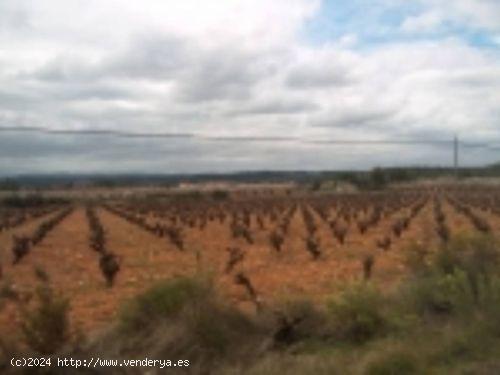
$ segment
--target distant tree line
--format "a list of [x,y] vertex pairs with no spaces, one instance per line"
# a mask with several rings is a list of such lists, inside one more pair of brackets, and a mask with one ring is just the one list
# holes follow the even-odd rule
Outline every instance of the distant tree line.
[[49,197],[45,197],[39,194],[30,194],[25,196],[17,195],[11,195],[4,198],[0,200],[0,204],[5,207],[16,208],[32,208],[41,207],[49,205],[64,204],[69,202],[63,198]]
[[[0,190],[15,191],[26,188],[67,187],[82,185],[87,186],[107,187],[132,186],[140,186],[151,185],[169,187],[175,186],[180,183],[197,183],[222,181],[226,182],[247,183],[278,183],[295,182],[299,184],[313,184],[313,190],[319,189],[324,181],[344,181],[349,182],[361,189],[377,189],[391,183],[412,181],[423,178],[432,178],[455,175],[455,169],[447,167],[421,167],[376,168],[370,171],[258,171],[220,174],[168,174],[146,175],[136,174],[122,175],[31,175],[8,178],[0,180]],[[461,178],[472,177],[500,177],[500,163],[485,167],[467,168],[460,168],[457,175]]]
[[323,184],[328,181],[346,182],[361,190],[380,190],[392,184],[410,182],[422,179],[429,179],[450,176],[455,176],[460,179],[474,177],[500,177],[500,164],[496,164],[488,167],[466,168],[460,168],[457,172],[453,168],[423,167],[375,168],[369,171],[353,171],[331,172],[324,172],[314,178],[310,182],[311,190],[315,191],[320,190]]

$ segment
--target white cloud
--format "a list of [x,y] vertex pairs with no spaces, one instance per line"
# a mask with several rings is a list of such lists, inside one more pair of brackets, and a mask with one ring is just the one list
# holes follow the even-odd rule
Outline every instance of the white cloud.
[[486,29],[496,31],[500,30],[500,2],[497,0],[455,0],[451,1],[447,0],[421,0],[425,3],[443,15],[447,15],[447,18],[455,22],[466,24],[473,27]]
[[426,33],[435,31],[439,26],[443,23],[444,19],[443,15],[436,11],[430,11],[415,16],[411,16],[405,19],[401,26],[401,31],[408,33]]
[[354,47],[358,43],[359,39],[357,35],[355,34],[346,34],[341,37],[338,42],[339,46],[343,47],[344,48],[350,48]]
[[425,8],[421,13],[407,16],[403,21],[400,28],[404,33],[431,33],[437,31],[442,30],[446,24],[466,28],[496,32],[500,31],[500,2],[496,0],[455,0],[451,1],[445,0],[419,0]]

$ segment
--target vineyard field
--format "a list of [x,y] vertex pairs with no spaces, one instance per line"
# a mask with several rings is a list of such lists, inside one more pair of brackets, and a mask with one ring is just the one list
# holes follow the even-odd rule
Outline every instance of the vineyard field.
[[212,276],[217,291],[235,307],[251,314],[290,296],[307,298],[320,302],[331,296],[343,282],[369,279],[383,290],[391,290],[406,275],[408,254],[413,244],[423,245],[431,251],[460,233],[479,232],[495,234],[500,233],[500,192],[493,187],[473,186],[430,186],[425,188],[389,190],[383,192],[338,194],[261,190],[216,197],[208,194],[192,197],[161,196],[130,199],[86,199],[34,209],[3,209],[0,214],[0,284],[9,286],[17,298],[6,299],[0,312],[0,332],[16,331],[20,321],[19,300],[29,302],[40,279],[48,278],[56,290],[68,297],[71,303],[70,320],[72,325],[86,331],[100,328],[113,321],[124,302],[158,281],[203,272]]

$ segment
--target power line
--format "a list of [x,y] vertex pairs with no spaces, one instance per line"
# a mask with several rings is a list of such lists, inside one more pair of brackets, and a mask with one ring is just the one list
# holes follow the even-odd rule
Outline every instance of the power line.
[[134,137],[141,138],[151,138],[155,137],[162,138],[190,138],[194,135],[186,133],[153,133],[131,132],[116,130],[101,130],[97,129],[81,130],[59,129],[54,129],[42,127],[0,127],[0,132],[17,132],[26,133],[33,132],[57,135],[97,135],[121,137],[134,138]]
[[500,140],[496,141],[480,142],[463,142],[453,139],[387,139],[383,140],[367,139],[309,139],[297,137],[269,136],[242,136],[238,137],[234,136],[214,136],[192,133],[145,132],[133,132],[117,130],[101,129],[76,130],[58,129],[54,129],[46,127],[0,127],[0,132],[8,132],[31,133],[35,132],[53,135],[79,135],[115,137],[124,138],[159,138],[182,139],[196,139],[204,141],[225,142],[296,142],[314,145],[427,145],[453,145],[458,144],[462,147],[473,148],[489,148],[494,150],[500,147]]
[[320,140],[308,141],[309,143],[318,144],[350,144],[377,145],[381,144],[386,145],[392,145],[390,144],[399,145],[409,145],[432,144],[449,144],[452,142],[449,140],[406,140],[400,139],[402,140]]

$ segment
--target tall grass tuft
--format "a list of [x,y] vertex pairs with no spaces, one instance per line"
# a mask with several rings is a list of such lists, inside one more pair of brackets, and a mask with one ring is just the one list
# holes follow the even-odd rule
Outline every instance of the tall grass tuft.
[[33,310],[23,309],[21,329],[25,339],[26,344],[32,349],[41,354],[53,354],[63,347],[69,341],[69,320],[68,316],[69,310],[69,301],[62,297],[56,295],[49,284],[43,284],[37,288],[35,296],[37,300],[37,305]]

